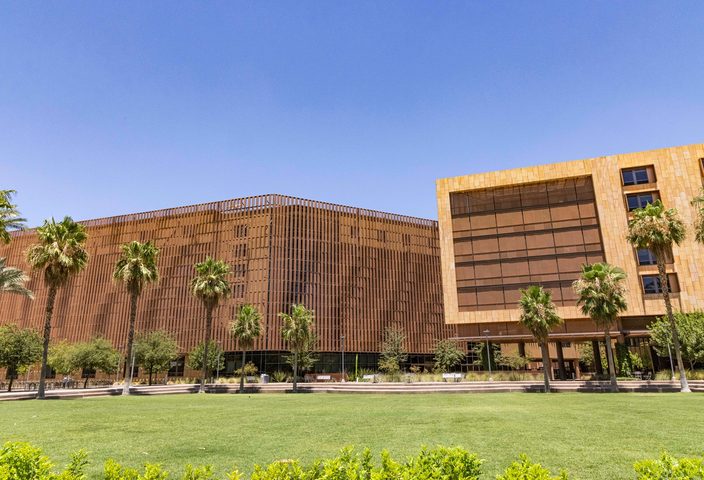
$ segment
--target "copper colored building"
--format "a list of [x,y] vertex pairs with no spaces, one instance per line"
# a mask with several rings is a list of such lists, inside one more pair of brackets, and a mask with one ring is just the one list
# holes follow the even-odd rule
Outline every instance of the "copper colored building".
[[[676,208],[687,225],[692,225],[696,213],[689,201],[701,192],[704,175],[704,143],[678,147],[450,178],[438,180],[437,185],[445,320],[458,328],[459,338],[469,342],[490,342],[521,349],[532,342],[529,333],[518,325],[520,289],[533,284],[541,285],[550,291],[565,323],[551,334],[554,367],[569,375],[579,374],[574,342],[599,342],[604,336],[578,309],[572,286],[583,264],[605,261],[620,266],[627,274],[627,298],[629,307],[610,334],[633,350],[652,357],[656,369],[660,361],[649,348],[647,326],[653,319],[665,313],[653,252],[633,249],[626,240],[630,211],[659,199],[669,208]],[[704,250],[691,233],[682,244],[674,248],[666,265],[675,309],[685,312],[704,308]]]
[[[147,287],[139,301],[137,332],[164,329],[174,334],[183,352],[187,352],[203,339],[204,309],[187,288],[194,273],[193,265],[209,255],[231,264],[232,297],[216,310],[213,335],[227,353],[238,349],[227,330],[239,304],[252,303],[263,313],[264,335],[257,341],[251,358],[261,369],[269,372],[285,368],[281,354],[287,349],[281,338],[279,312],[287,311],[292,303],[302,303],[315,311],[320,356],[317,371],[339,371],[343,338],[347,366],[375,367],[385,329],[393,325],[401,327],[407,334],[407,347],[413,363],[427,362],[436,340],[454,335],[454,327],[444,324],[437,222],[279,195],[268,195],[85,221],[88,231],[89,266],[59,293],[54,314],[52,334],[55,340],[81,341],[102,335],[123,351],[127,334],[128,297],[123,287],[113,284],[112,273],[121,242],[154,240],[161,251],[159,265],[161,278],[157,285]],[[37,294],[34,302],[11,295],[0,295],[1,322],[41,328],[46,295],[40,276],[34,272],[29,287]],[[31,230],[15,235],[11,244],[0,248],[0,256],[7,257],[8,264],[28,270],[23,254],[37,236]],[[225,375],[235,369],[235,355],[228,353]],[[182,361],[171,370],[173,375],[183,372]]]

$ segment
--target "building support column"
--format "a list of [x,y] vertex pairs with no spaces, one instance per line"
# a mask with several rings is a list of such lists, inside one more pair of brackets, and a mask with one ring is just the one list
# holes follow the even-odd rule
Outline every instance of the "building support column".
[[599,345],[599,341],[593,339],[592,343],[594,359],[594,363],[596,371],[595,373],[599,375],[603,375],[603,368],[601,360],[601,355]]
[[558,366],[559,372],[559,376],[560,380],[566,380],[567,378],[566,369],[564,359],[562,343],[560,340],[555,343],[557,354]]

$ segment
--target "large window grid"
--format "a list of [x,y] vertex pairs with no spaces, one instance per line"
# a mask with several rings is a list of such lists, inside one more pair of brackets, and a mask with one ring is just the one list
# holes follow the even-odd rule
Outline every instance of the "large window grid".
[[571,284],[579,275],[582,264],[603,261],[604,257],[591,177],[495,189],[451,194],[458,303],[461,311],[491,310],[516,308],[521,289],[531,284],[540,284],[552,292],[555,303],[559,305],[569,305],[575,302]]

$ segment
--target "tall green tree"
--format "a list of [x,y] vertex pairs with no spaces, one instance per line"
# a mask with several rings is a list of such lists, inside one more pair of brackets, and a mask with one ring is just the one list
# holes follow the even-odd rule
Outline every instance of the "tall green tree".
[[700,243],[704,244],[704,188],[701,194],[692,200],[692,204],[696,210],[696,217],[694,225],[695,239]]
[[655,203],[647,205],[643,208],[634,210],[633,217],[629,222],[627,239],[636,249],[648,249],[653,253],[656,259],[662,295],[665,304],[667,317],[671,325],[674,348],[680,374],[681,392],[690,392],[681,353],[679,337],[674,317],[670,295],[670,288],[666,268],[666,259],[674,244],[678,245],[685,239],[686,233],[685,226],[675,209],[666,209],[658,199]]
[[103,338],[95,338],[89,341],[75,344],[71,350],[72,354],[72,362],[76,369],[82,369],[84,376],[84,388],[87,388],[88,383],[90,376],[90,372],[94,372],[101,371],[108,374],[117,372],[119,359],[120,357],[119,353],[112,345],[109,341]]
[[44,399],[45,395],[46,372],[51,330],[51,323],[54,305],[58,290],[66,284],[70,278],[81,272],[86,266],[88,262],[88,254],[85,247],[87,239],[85,227],[67,216],[60,222],[56,222],[53,218],[36,229],[38,237],[38,243],[31,246],[27,252],[27,261],[33,269],[43,272],[44,282],[48,291],[43,332],[44,340],[42,358],[42,364],[37,399]]
[[550,393],[550,383],[552,370],[548,344],[548,339],[550,331],[556,326],[560,324],[562,320],[556,312],[556,308],[552,300],[551,293],[540,286],[534,285],[524,289],[520,290],[521,296],[519,303],[521,313],[519,323],[528,329],[540,346],[542,355],[545,392]]
[[[704,363],[704,312],[698,311],[689,313],[675,313],[675,321],[680,337],[680,344],[683,360],[689,363],[692,370],[696,363]],[[655,322],[651,323],[648,327],[651,339],[651,344],[658,354],[662,357],[667,357],[673,344],[672,330],[668,318],[658,318]]]
[[0,292],[11,293],[17,294],[34,300],[33,292],[26,287],[25,284],[29,279],[27,275],[21,270],[16,268],[6,266],[6,258],[0,258]]
[[379,369],[392,376],[398,376],[401,371],[401,364],[407,361],[408,355],[405,348],[406,336],[404,331],[400,327],[390,326],[385,331],[384,340],[382,343],[381,353],[379,363]]
[[465,358],[465,354],[454,341],[448,339],[437,341],[434,351],[435,370],[443,373],[448,372],[457,365]]
[[307,347],[313,334],[314,312],[308,309],[302,304],[294,304],[291,308],[291,313],[278,313],[283,323],[282,332],[282,336],[284,340],[288,345],[293,358],[293,392],[297,392],[297,382],[299,362],[300,355]]
[[297,362],[298,370],[303,373],[312,370],[315,364],[319,359],[317,354],[318,350],[318,337],[316,333],[312,332],[306,341],[298,352],[296,356],[292,354],[288,355],[284,355],[285,362],[293,368],[294,362]]
[[74,363],[74,349],[75,345],[64,341],[51,345],[48,357],[48,366],[52,368],[57,373],[64,376],[71,375],[77,368]]
[[577,303],[580,307],[583,314],[591,318],[599,329],[604,332],[607,360],[612,390],[618,391],[614,356],[611,341],[610,331],[617,319],[619,314],[627,310],[626,291],[626,274],[621,268],[605,263],[596,263],[589,265],[583,265],[580,278],[573,283],[573,287],[578,298]]
[[187,364],[190,369],[198,371],[206,370],[207,372],[211,372],[224,369],[225,363],[223,352],[219,345],[214,341],[210,339],[207,351],[207,357],[204,350],[206,350],[204,342],[201,342],[194,347],[188,355],[187,360]]
[[12,203],[12,198],[16,192],[15,190],[0,190],[0,243],[8,244],[11,240],[10,232],[23,229],[26,221],[21,215],[16,205]]
[[131,364],[125,369],[123,394],[128,396],[134,367],[131,363],[133,357],[132,352],[134,340],[138,298],[147,284],[158,281],[159,275],[157,265],[159,250],[153,242],[149,241],[143,243],[136,241],[131,241],[120,246],[121,254],[116,263],[113,274],[113,278],[125,286],[130,297],[129,323],[125,364]]
[[38,362],[41,358],[42,346],[42,339],[40,334],[34,330],[30,329],[22,329],[14,325],[0,326],[0,367],[6,368],[7,376],[9,377],[8,392],[11,391],[14,379],[19,375],[25,372],[26,368]]
[[238,345],[242,350],[242,374],[240,377],[240,393],[244,393],[244,369],[246,362],[246,351],[252,348],[256,339],[261,335],[261,315],[254,305],[246,304],[241,306],[234,320],[231,325],[231,333],[238,343]]
[[168,370],[172,361],[178,357],[179,349],[177,342],[168,332],[161,330],[157,330],[151,332],[145,333],[136,337],[134,347],[136,363],[148,372],[149,384],[152,386],[153,374]]
[[208,373],[206,359],[210,345],[213,315],[213,311],[219,304],[219,303],[230,295],[230,284],[227,278],[230,273],[230,267],[226,262],[207,257],[205,261],[195,265],[196,276],[191,281],[191,290],[194,296],[201,301],[206,310],[206,319],[203,358],[202,376],[201,380],[200,389],[201,393],[205,392],[205,387],[206,377]]

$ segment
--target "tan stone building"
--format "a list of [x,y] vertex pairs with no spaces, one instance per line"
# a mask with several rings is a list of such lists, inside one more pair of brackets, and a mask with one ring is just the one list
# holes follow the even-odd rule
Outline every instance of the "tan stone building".
[[[568,376],[579,374],[574,343],[600,340],[603,334],[577,308],[571,284],[578,276],[582,264],[604,261],[623,267],[628,276],[628,310],[611,333],[631,348],[651,353],[647,344],[647,324],[665,311],[654,259],[649,251],[635,251],[626,241],[629,212],[659,198],[668,208],[676,208],[690,226],[696,214],[689,201],[701,192],[704,175],[704,143],[628,154],[605,156],[561,163],[442,179],[437,181],[437,192],[445,321],[457,326],[460,338],[469,342],[488,341],[522,346],[532,338],[517,324],[519,289],[538,283],[551,291],[559,312],[566,322],[552,334],[551,351],[557,367],[564,367]],[[667,268],[675,309],[683,311],[704,309],[704,248],[690,235],[681,245],[674,248]]]

